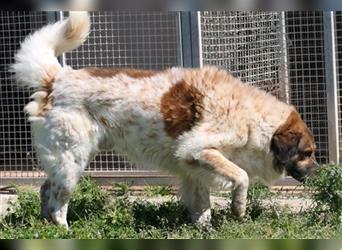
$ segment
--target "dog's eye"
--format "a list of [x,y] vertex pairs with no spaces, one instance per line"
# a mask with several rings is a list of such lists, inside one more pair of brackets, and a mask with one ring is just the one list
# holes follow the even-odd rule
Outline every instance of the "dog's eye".
[[306,158],[310,158],[312,154],[312,151],[305,151],[304,154],[305,159]]

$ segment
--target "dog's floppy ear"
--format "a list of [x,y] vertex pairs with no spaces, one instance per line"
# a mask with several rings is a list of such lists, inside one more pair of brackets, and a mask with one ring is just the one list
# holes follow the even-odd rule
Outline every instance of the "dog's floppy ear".
[[286,162],[296,153],[297,149],[301,136],[299,133],[296,133],[292,131],[284,131],[281,133],[277,133],[273,135],[271,142],[271,150],[274,154],[274,155],[279,161],[284,163]]

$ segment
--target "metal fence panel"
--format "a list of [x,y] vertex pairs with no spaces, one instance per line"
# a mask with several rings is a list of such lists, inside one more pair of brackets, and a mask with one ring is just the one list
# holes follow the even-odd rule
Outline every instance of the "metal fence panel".
[[314,133],[318,148],[316,157],[320,163],[328,163],[328,139],[327,108],[324,51],[324,38],[322,12],[286,12],[284,23],[282,12],[271,12],[218,11],[214,12],[201,12],[201,27],[203,63],[218,65],[227,69],[247,83],[251,83],[295,105],[302,116]]
[[[178,44],[178,31],[177,27],[178,13],[174,12],[149,12],[126,11],[122,12],[91,12],[92,27],[92,31],[86,42],[76,50],[66,54],[65,60],[67,65],[71,65],[74,68],[80,68],[89,66],[106,67],[110,66],[139,68],[148,69],[162,69],[178,65],[179,61]],[[96,156],[87,169],[89,171],[138,171],[137,167],[130,163],[125,156],[114,152],[102,152]]]
[[[130,67],[150,69],[162,69],[180,64],[179,55],[178,12],[148,12],[126,11],[124,12],[91,12],[92,26],[92,32],[84,45],[72,52],[64,55],[64,62],[75,68],[91,66],[106,67],[104,66]],[[8,72],[8,66],[12,63],[15,52],[19,47],[20,42],[29,33],[48,23],[48,17],[56,13],[38,12],[0,12],[0,56],[1,72],[0,135],[0,175],[6,177],[37,177],[42,176],[35,156],[31,138],[30,127],[22,111],[24,106],[28,101],[29,91],[17,89],[13,83],[14,79]],[[137,171],[136,167],[129,163],[125,156],[111,152],[102,152],[92,161],[87,170],[96,172],[111,171]],[[65,13],[59,12],[58,14],[68,15]]]
[[244,82],[253,84],[281,98],[285,97],[283,82],[279,74],[281,67],[282,55],[280,19],[280,12],[242,11],[220,11],[210,12],[206,11],[201,13],[201,24],[202,52],[203,64],[217,65],[227,69]]
[[290,102],[296,106],[301,115],[313,132],[316,142],[318,150],[316,155],[317,159],[320,163],[327,163],[329,154],[328,149],[328,126],[326,88],[324,50],[323,12],[316,11],[298,11],[292,12],[286,12],[286,27],[288,55],[288,67],[290,91]]
[[39,172],[35,172],[39,166],[36,161],[31,139],[30,126],[25,117],[23,110],[24,105],[28,102],[29,92],[15,87],[13,76],[8,71],[8,66],[14,62],[13,55],[18,48],[21,41],[31,32],[45,25],[48,21],[48,16],[46,12],[16,12],[0,11],[0,78],[1,82],[0,103],[0,177],[4,177],[8,176],[13,177],[29,177],[39,175]]
[[[295,11],[285,12],[285,20],[281,12],[239,11],[200,12],[199,41],[203,63],[217,65],[227,69],[247,83],[255,85],[285,100],[288,91],[288,101],[297,107],[302,116],[314,133],[318,148],[317,157],[320,163],[327,163],[329,159],[327,96],[324,45],[323,12]],[[142,68],[147,69],[160,69],[182,64],[179,28],[180,15],[176,12],[149,12],[125,11],[123,12],[91,12],[92,32],[88,40],[78,49],[65,55],[64,62],[75,68],[91,66],[105,67],[109,66]],[[13,61],[13,55],[26,35],[46,24],[53,13],[41,12],[16,12],[0,11],[0,141],[0,177],[40,177],[39,167],[32,146],[30,127],[22,111],[23,107],[28,101],[29,92],[15,87],[13,78],[8,71],[8,67]],[[86,170],[96,172],[140,172],[139,168],[130,164],[124,155],[108,152],[103,152],[97,156]],[[336,32],[336,69],[337,75],[340,154],[342,147],[342,12],[338,10],[335,14]]]
[[336,32],[335,36],[336,40],[335,44],[336,48],[335,47],[336,55],[336,67],[337,67],[336,71],[337,75],[337,85],[338,107],[339,137],[339,143],[340,159],[341,162],[342,158],[342,11],[336,11],[335,14],[335,26]]

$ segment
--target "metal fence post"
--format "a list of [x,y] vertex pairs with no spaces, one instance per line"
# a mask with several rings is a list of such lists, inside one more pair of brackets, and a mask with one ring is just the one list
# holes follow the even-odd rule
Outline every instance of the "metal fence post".
[[[65,53],[64,53],[58,57],[58,59],[61,65],[64,66],[66,65],[65,60]],[[60,21],[64,19],[64,12],[62,11],[58,11],[56,14],[58,22],[59,21]]]
[[201,67],[202,65],[201,41],[200,26],[200,12],[191,12],[181,11],[180,14],[180,24],[179,29],[180,27],[181,43],[181,62],[182,66],[187,67]]
[[339,144],[338,121],[338,112],[337,89],[336,62],[335,39],[335,23],[333,11],[325,11],[323,15],[324,33],[324,42],[325,64],[326,79],[327,101],[328,109],[327,107],[328,115],[328,131],[329,153],[329,159],[330,163],[339,164]]
[[285,11],[280,12],[280,35],[281,33],[280,40],[281,48],[280,73],[279,71],[280,79],[281,86],[282,88],[284,101],[287,103],[290,103],[290,94],[288,69],[287,46],[286,28]]
[[[49,23],[52,23],[63,20],[64,19],[64,15],[63,11],[48,11],[47,14],[47,18]],[[58,57],[59,62],[63,67],[65,64],[65,54],[63,53],[62,55]]]

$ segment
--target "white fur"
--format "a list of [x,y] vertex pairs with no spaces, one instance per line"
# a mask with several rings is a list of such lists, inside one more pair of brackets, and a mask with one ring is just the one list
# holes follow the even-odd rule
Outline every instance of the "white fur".
[[[62,69],[56,57],[62,53],[72,50],[84,42],[89,32],[90,26],[90,22],[88,14],[85,12],[71,12],[69,18],[65,20],[52,24],[46,26],[27,37],[21,45],[20,49],[15,56],[15,62],[11,67],[10,71],[15,72],[15,76],[18,84],[26,87],[41,88],[43,81],[52,77]],[[74,28],[80,25],[79,33],[70,39],[65,39],[64,34],[67,29]]]

